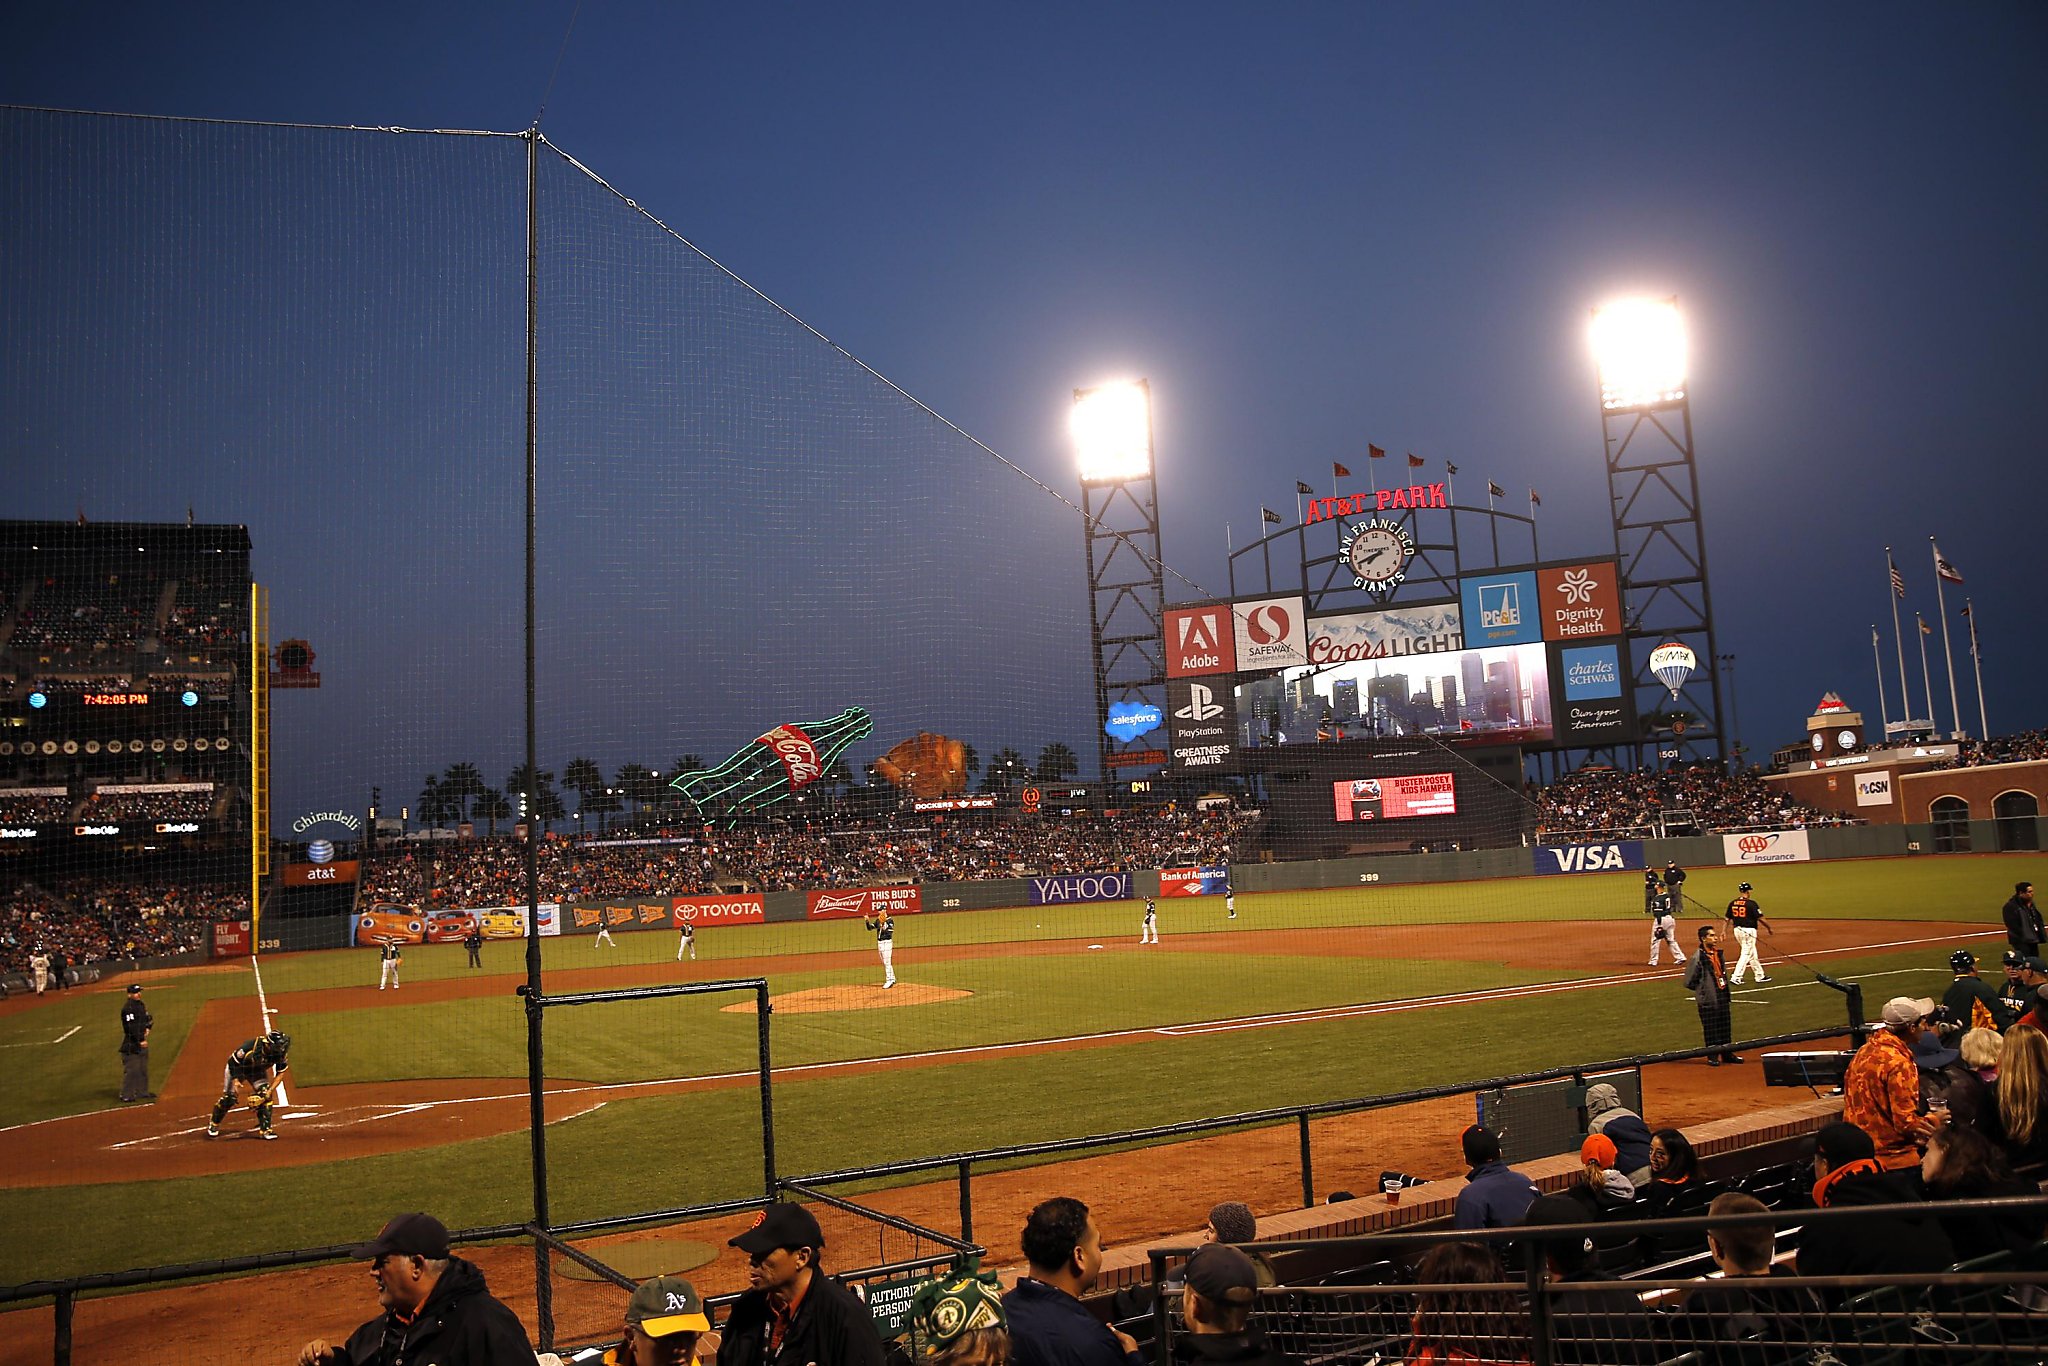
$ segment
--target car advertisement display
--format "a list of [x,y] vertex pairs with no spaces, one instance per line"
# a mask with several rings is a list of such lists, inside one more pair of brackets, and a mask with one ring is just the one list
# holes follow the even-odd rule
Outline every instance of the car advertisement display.
[[370,908],[357,914],[352,924],[352,942],[357,945],[382,944],[389,942],[416,944],[424,942],[427,918],[417,908],[393,903],[374,903]]
[[[526,934],[526,912],[524,907],[494,907],[477,910],[481,932],[486,939],[524,938]],[[538,934],[543,937],[557,936],[561,933],[560,908],[557,903],[541,903],[538,908]]]
[[1540,643],[1544,638],[1537,577],[1533,571],[1471,575],[1460,580],[1462,614],[1465,642],[1470,647]]
[[1603,843],[1579,844],[1558,846],[1538,845],[1533,850],[1534,872],[1539,875],[1562,875],[1646,869],[1647,865],[1642,841],[1611,841]]
[[1336,820],[1341,823],[1455,814],[1457,809],[1453,774],[1436,773],[1336,781],[1333,785]]
[[863,918],[871,916],[880,910],[886,910],[892,915],[913,914],[921,911],[921,889],[915,885],[845,891],[811,891],[806,894],[806,911],[810,919]]
[[1565,641],[1620,635],[1623,629],[1616,562],[1609,560],[1537,571],[1543,639]]
[[458,943],[467,938],[472,929],[477,927],[478,921],[475,913],[465,909],[437,909],[427,911],[425,941],[431,943]]
[[1159,896],[1163,898],[1196,897],[1210,895],[1221,895],[1229,890],[1229,870],[1226,865],[1211,866],[1166,868],[1160,869]]
[[1751,865],[1810,861],[1810,853],[1807,832],[1802,830],[1724,834],[1724,861],[1730,865]]
[[1304,598],[1296,596],[1242,600],[1232,605],[1236,668],[1240,671],[1307,665]]
[[763,898],[757,893],[739,895],[679,897],[671,899],[672,925],[679,926],[686,923],[698,926],[764,923],[765,909]]
[[1556,698],[1556,738],[1562,744],[1577,745],[1608,742],[1628,738],[1632,731],[1633,709],[1619,642],[1605,644],[1551,647],[1552,692]]
[[1174,768],[1212,772],[1228,772],[1236,767],[1237,710],[1232,689],[1220,681],[1215,684],[1191,682],[1170,682],[1167,686],[1167,698],[1170,757]]
[[1235,636],[1231,606],[1226,603],[1204,607],[1170,609],[1164,615],[1166,677],[1171,678],[1233,673],[1236,669]]
[[1462,609],[1456,602],[1431,605],[1350,612],[1313,618],[1308,622],[1307,662],[1317,666],[1355,661],[1457,651],[1464,648]]
[[1037,877],[1030,879],[1030,905],[1047,905],[1129,899],[1132,894],[1129,873],[1084,873]]

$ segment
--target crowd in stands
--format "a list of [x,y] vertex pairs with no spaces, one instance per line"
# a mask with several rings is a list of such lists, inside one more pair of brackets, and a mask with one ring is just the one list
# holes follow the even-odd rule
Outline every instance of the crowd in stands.
[[76,801],[66,790],[60,789],[53,793],[27,790],[7,789],[0,791],[0,824],[15,825],[33,825],[64,820]]
[[84,820],[117,822],[130,821],[197,821],[210,815],[215,799],[212,784],[194,785],[190,790],[146,792],[96,792],[89,797],[79,817]]
[[2048,730],[2031,730],[1985,740],[1965,739],[1959,742],[1958,757],[1936,766],[1940,768],[1965,767],[2048,759]]
[[[541,899],[551,901],[656,895],[685,895],[739,886],[764,891],[1005,878],[1055,872],[1095,872],[1222,863],[1231,857],[1233,837],[1257,813],[1233,809],[1204,812],[1156,811],[1099,820],[987,821],[954,820],[924,825],[848,821],[831,829],[770,826],[725,830],[707,826],[669,826],[648,837],[670,842],[645,845],[559,839],[542,841],[538,854]],[[398,848],[371,856],[363,872],[366,898],[406,904],[477,907],[524,902],[524,843],[507,838]]]
[[10,648],[67,651],[83,647],[98,649],[132,648],[138,638],[154,628],[156,602],[163,582],[149,573],[49,575],[42,579],[19,613],[9,643]]
[[1710,832],[1760,826],[1795,828],[1845,823],[1845,818],[1798,803],[1751,773],[1730,774],[1716,766],[1703,765],[1670,771],[1623,771],[1600,767],[1581,768],[1533,794],[1541,807],[1540,830],[1547,833],[1638,830],[1654,827],[1668,810],[1687,810],[1701,831]]
[[246,608],[238,602],[232,589],[220,586],[194,583],[181,586],[179,601],[173,607],[159,633],[164,650],[204,651],[213,647],[237,644],[241,638],[240,620],[246,616]]
[[218,919],[247,918],[250,909],[246,890],[176,880],[75,877],[42,883],[21,880],[0,889],[0,972],[25,973],[37,951],[62,956],[70,966],[135,960],[199,951],[206,946],[209,923]]

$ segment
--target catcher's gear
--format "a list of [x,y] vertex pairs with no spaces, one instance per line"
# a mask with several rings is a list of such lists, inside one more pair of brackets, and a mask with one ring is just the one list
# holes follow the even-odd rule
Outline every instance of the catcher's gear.
[[939,734],[921,732],[899,743],[873,764],[874,773],[920,800],[957,796],[966,789],[965,748],[964,743]]
[[289,1050],[291,1041],[288,1035],[280,1031],[273,1031],[266,1035],[266,1040],[274,1053],[281,1055]]

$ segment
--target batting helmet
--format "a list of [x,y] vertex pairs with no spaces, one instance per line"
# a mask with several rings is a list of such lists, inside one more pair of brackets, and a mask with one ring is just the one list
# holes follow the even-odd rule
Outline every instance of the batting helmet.
[[288,1035],[279,1031],[272,1031],[266,1037],[266,1041],[273,1051],[281,1054],[288,1051],[291,1041]]
[[1744,881],[1739,884],[1738,889],[1739,892],[1746,893],[1753,890],[1753,886],[1750,882]]
[[1959,973],[1972,971],[1975,966],[1975,959],[1973,954],[1967,950],[1958,950],[1950,955],[1949,964],[1951,969]]

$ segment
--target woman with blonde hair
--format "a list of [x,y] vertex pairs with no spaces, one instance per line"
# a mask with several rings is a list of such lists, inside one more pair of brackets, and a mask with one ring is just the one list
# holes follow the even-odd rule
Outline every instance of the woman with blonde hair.
[[2016,1166],[2048,1161],[2048,1122],[2044,1122],[2043,1105],[2048,1099],[2048,1035],[2030,1025],[2016,1024],[2006,1034],[1992,1101],[1978,1121],[1990,1137],[2001,1146]]

